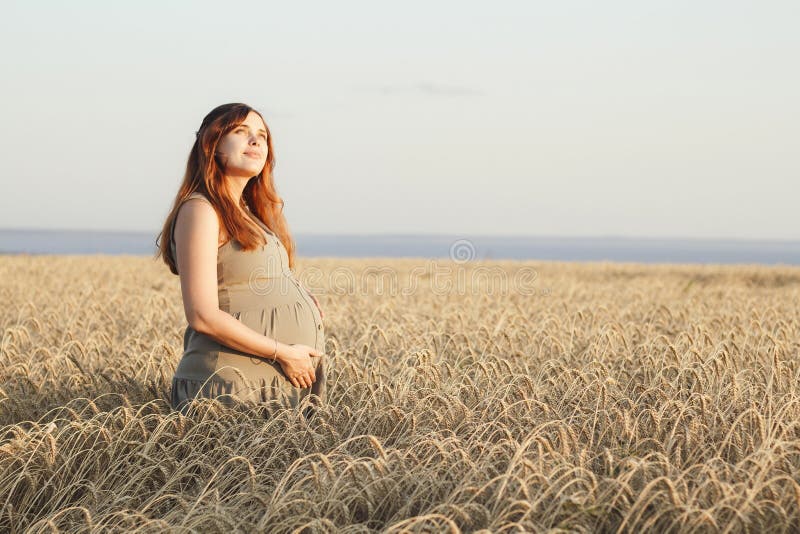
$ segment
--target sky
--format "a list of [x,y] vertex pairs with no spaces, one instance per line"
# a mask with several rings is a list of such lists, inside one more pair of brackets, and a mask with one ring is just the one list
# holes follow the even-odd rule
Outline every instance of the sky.
[[308,2],[104,1],[25,1],[4,1],[0,30],[2,84],[0,140],[0,228],[159,231],[175,197],[195,135],[204,116],[220,103],[245,102],[263,113],[271,130],[276,161],[275,179],[291,232],[327,234],[355,233],[800,239],[800,68],[800,1],[500,1]]

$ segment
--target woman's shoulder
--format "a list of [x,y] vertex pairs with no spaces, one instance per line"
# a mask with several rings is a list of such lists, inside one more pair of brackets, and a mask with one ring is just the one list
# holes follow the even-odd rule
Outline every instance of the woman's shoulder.
[[[217,211],[214,205],[204,194],[197,192],[193,192],[180,200],[176,213],[176,217],[182,211],[182,208],[189,204],[198,206],[206,205],[200,210],[217,213]],[[200,200],[200,202],[188,202],[192,200]]]
[[[189,206],[194,204],[195,208],[190,208],[189,211],[194,211],[198,209],[202,212],[208,212],[208,215],[203,215],[203,217],[211,217],[211,212],[216,213],[216,210],[210,200],[204,195],[202,193],[194,192],[180,200],[176,212],[175,219],[177,220],[182,212],[187,211],[182,208]],[[200,202],[195,201],[200,199]],[[189,202],[193,200],[195,202]],[[195,213],[200,213],[196,211]]]
[[203,194],[199,192],[194,192],[189,195],[182,201],[185,201],[191,199],[196,198],[200,199],[210,204],[211,204],[211,201]]
[[[215,208],[208,198],[203,194],[199,192],[193,192],[181,200],[177,209],[175,219],[172,226],[171,237],[172,244],[174,245],[175,241],[175,228],[178,223],[178,218],[183,219],[183,217],[179,217],[180,213],[189,200],[198,199],[203,202],[196,204],[208,204],[211,208],[213,212],[216,212]],[[209,215],[203,215],[203,217],[211,217],[210,213]],[[201,209],[205,211],[206,207]]]

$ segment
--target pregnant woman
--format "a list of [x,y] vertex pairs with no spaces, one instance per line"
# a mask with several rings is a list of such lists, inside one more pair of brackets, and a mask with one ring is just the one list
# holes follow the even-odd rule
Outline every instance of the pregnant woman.
[[294,247],[273,180],[274,157],[270,132],[261,114],[243,103],[217,106],[204,118],[190,152],[183,182],[160,235],[159,256],[180,279],[183,304],[188,325],[183,338],[184,350],[172,380],[171,407],[186,414],[193,397],[212,397],[230,405],[238,399],[258,403],[278,400],[280,406],[297,407],[304,398],[310,396],[305,416],[313,414],[312,405],[324,402],[326,394],[323,315],[316,298],[303,288],[294,275]]

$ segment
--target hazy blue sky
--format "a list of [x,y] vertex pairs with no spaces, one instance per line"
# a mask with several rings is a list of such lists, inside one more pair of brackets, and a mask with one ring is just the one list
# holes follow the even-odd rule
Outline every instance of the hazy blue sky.
[[775,238],[800,238],[800,70],[800,1],[716,1],[402,2],[196,2],[4,1],[0,29],[2,185],[0,228],[159,230],[181,178],[194,135],[204,115],[219,103],[246,102],[263,112],[274,135],[277,185],[286,202],[286,215],[293,232],[450,233]]

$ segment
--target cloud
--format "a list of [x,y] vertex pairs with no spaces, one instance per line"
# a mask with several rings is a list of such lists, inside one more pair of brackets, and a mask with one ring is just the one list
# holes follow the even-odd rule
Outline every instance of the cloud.
[[416,84],[416,88],[423,93],[439,95],[455,96],[483,95],[484,92],[476,88],[461,86],[450,86],[425,82]]
[[404,93],[420,93],[435,96],[460,97],[461,96],[480,96],[486,94],[481,90],[473,87],[450,85],[439,84],[428,82],[421,82],[414,84],[397,84],[367,87],[363,89],[385,95]]
[[256,102],[257,103],[252,104],[254,108],[258,110],[264,114],[265,118],[293,118],[297,117],[297,113],[293,111],[286,109],[277,108],[273,106],[269,105],[257,105],[260,103]]

